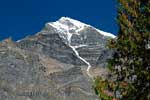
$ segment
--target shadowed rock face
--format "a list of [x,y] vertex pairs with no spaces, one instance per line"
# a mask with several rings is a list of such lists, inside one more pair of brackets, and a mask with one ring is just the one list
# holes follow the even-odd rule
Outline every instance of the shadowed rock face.
[[[93,76],[100,75],[104,75],[108,72],[104,69],[106,65],[106,59],[110,58],[113,52],[106,47],[107,41],[112,37],[105,36],[100,33],[94,28],[87,25],[74,21],[71,19],[67,19],[64,18],[60,19],[61,24],[55,23],[51,23],[47,24],[41,31],[35,35],[27,37],[17,42],[15,42],[10,39],[3,40],[0,44],[0,100],[98,100],[97,95],[96,97],[92,88],[92,79],[88,75],[86,71],[87,67],[87,61],[91,66],[91,71],[92,69],[91,75]],[[59,24],[69,25],[68,27],[64,26],[59,26]],[[79,26],[74,25],[77,23]],[[86,25],[83,28],[82,25]],[[60,32],[59,28],[62,28]],[[63,30],[67,28],[69,30]],[[77,22],[75,23],[70,23],[72,22]],[[67,37],[71,36],[71,38]]]
[[[89,62],[90,62],[90,64],[94,66],[98,64],[102,65],[104,65],[100,67],[104,67],[106,66],[105,62],[107,58],[112,55],[112,51],[111,53],[110,51],[107,47],[106,45],[108,41],[108,40],[112,39],[110,37],[106,37],[102,35],[91,27],[87,27],[89,28],[86,28],[80,32],[80,35],[73,35],[71,43],[76,46],[77,45],[84,45],[81,47],[77,48],[78,51],[80,55],[81,56]],[[103,52],[108,53],[107,55],[104,54],[103,56],[105,57],[100,58],[104,61],[99,62],[99,60],[100,54],[101,56]]]
[[84,62],[83,62],[79,59],[78,59],[72,50],[68,45],[63,42],[62,38],[59,37],[58,33],[56,33],[44,34],[42,31],[41,33],[35,36],[30,37],[26,38],[18,43],[18,46],[23,49],[36,52],[42,55],[56,59],[62,62],[70,64],[79,65],[84,64]]

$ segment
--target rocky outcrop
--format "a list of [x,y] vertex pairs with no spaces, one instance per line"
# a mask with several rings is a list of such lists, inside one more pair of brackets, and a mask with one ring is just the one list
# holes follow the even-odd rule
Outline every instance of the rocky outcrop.
[[[72,45],[73,45],[77,46],[77,50],[79,52],[80,56],[81,56],[89,62],[90,62],[91,65],[94,66],[98,64],[104,65],[104,66],[101,67],[105,67],[105,63],[107,62],[100,62],[98,60],[100,55],[105,51],[105,53],[109,52],[110,57],[111,56],[111,52],[110,54],[109,50],[106,45],[108,41],[110,38],[111,37],[106,37],[102,35],[97,31],[91,27],[87,27],[89,28],[85,28],[84,30],[80,31],[80,35],[79,36],[77,35],[73,35],[72,38],[72,42],[71,40]],[[106,55],[103,55],[107,58],[109,56],[107,55],[105,56]],[[104,60],[106,61],[106,59]],[[79,48],[78,46],[79,45]]]

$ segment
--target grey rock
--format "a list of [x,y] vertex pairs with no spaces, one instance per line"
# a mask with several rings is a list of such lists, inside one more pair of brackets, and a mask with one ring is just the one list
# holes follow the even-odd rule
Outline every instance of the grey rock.
[[77,58],[75,54],[69,46],[63,42],[62,37],[61,39],[59,35],[58,34],[58,33],[47,33],[49,32],[48,30],[46,35],[45,33],[44,35],[44,32],[42,32],[39,34],[35,36],[28,37],[19,42],[18,45],[20,48],[31,51],[36,52],[42,55],[56,59],[64,63],[67,63],[77,65],[82,65],[85,63],[81,61],[81,60]]

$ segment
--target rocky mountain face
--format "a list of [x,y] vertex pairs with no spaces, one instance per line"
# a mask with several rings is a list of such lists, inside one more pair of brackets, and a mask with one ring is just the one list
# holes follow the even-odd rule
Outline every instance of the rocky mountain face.
[[67,17],[63,17],[58,20],[59,21],[47,23],[43,29],[38,33],[32,36],[28,36],[25,38],[16,42],[9,39],[4,40],[0,42],[0,100],[98,100],[97,96],[94,94],[94,90],[92,87],[92,78],[98,75],[104,76],[107,75],[106,64],[106,60],[111,57],[113,51],[107,48],[106,44],[109,39],[115,38],[115,36],[109,33],[104,32],[97,29],[89,25],[83,23],[79,21]]

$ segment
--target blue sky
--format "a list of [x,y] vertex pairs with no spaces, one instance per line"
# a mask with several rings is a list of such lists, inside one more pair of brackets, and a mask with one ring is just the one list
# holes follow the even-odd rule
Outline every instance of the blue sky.
[[118,30],[116,19],[117,12],[116,11],[116,0],[0,0],[0,40],[11,36],[14,40],[17,40],[22,38],[28,35],[34,34],[39,31],[43,28],[45,23],[58,20],[60,17],[65,16],[70,17],[91,25],[97,28],[110,33],[116,34]]

